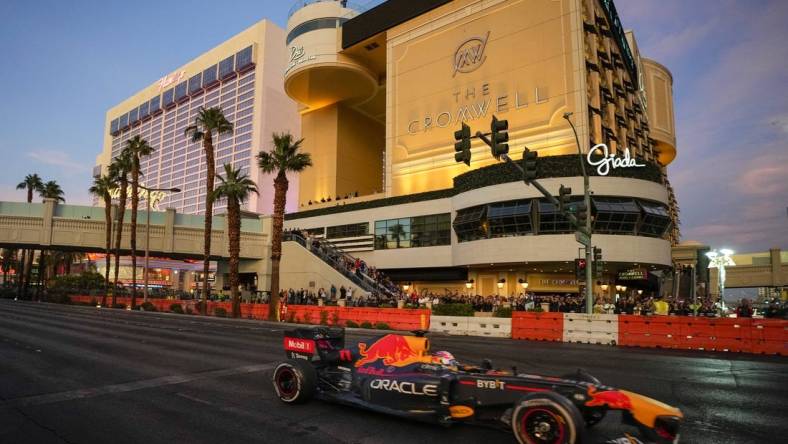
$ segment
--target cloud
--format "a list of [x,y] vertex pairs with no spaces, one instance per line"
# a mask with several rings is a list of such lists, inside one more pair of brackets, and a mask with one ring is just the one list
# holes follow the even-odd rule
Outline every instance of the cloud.
[[60,167],[72,172],[85,172],[90,171],[90,167],[83,163],[73,160],[65,153],[61,151],[43,150],[36,150],[28,153],[27,156],[36,161],[45,164]]

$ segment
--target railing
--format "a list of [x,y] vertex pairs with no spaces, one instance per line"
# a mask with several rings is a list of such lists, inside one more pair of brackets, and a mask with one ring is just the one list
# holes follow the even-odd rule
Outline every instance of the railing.
[[390,289],[382,285],[375,279],[357,269],[355,273],[344,266],[344,262],[355,263],[356,258],[340,250],[335,245],[323,238],[313,241],[307,247],[307,240],[300,234],[293,232],[283,233],[283,240],[288,241],[295,241],[360,287],[368,292],[380,294],[396,298],[400,296]]
[[382,3],[382,1],[372,1],[362,4],[362,3],[337,0],[299,0],[291,7],[288,13],[288,19],[297,11],[311,4],[325,2],[332,2],[343,3],[343,7],[357,11],[360,13],[370,9],[377,4]]

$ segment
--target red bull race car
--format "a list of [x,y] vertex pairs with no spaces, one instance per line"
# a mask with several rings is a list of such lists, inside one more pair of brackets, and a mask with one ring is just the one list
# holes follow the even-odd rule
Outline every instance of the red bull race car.
[[447,351],[431,352],[428,338],[420,331],[414,335],[388,334],[346,346],[344,328],[310,327],[285,331],[284,348],[289,359],[276,365],[272,376],[275,393],[283,403],[296,404],[314,398],[412,419],[445,425],[467,423],[511,430],[520,444],[571,444],[589,441],[587,429],[601,421],[608,411],[621,411],[623,420],[634,432],[606,442],[627,443],[676,443],[682,414],[678,409],[638,394],[606,386],[582,370],[560,377],[549,377],[494,369],[489,359],[478,365],[462,365]]

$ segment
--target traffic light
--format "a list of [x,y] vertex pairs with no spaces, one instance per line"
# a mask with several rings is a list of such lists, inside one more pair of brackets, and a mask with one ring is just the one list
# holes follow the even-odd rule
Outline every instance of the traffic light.
[[531,151],[527,148],[525,148],[523,154],[522,166],[524,171],[524,175],[523,179],[527,185],[529,183],[537,178],[537,161],[538,153],[535,151]]
[[585,281],[585,272],[587,264],[586,265],[586,260],[582,258],[578,259],[575,259],[575,265],[576,279],[579,281]]
[[470,127],[463,122],[460,130],[454,132],[454,137],[456,141],[455,146],[455,152],[456,150],[455,158],[456,162],[463,162],[469,166],[471,159],[471,140]]
[[601,262],[602,260],[602,251],[600,247],[594,247],[593,253],[595,262]]
[[602,251],[600,247],[594,247],[593,252],[594,261],[593,265],[595,274],[597,278],[601,278],[603,274]]
[[559,212],[562,213],[567,210],[570,203],[570,196],[572,192],[571,187],[565,187],[564,185],[560,185],[559,192],[559,199],[558,197],[559,205]]
[[588,209],[585,202],[578,202],[575,207],[576,212],[575,215],[577,219],[578,229],[585,228],[588,218]]
[[504,154],[508,154],[509,148],[508,142],[509,138],[508,131],[508,120],[498,120],[494,115],[491,124],[491,148],[492,156],[498,159]]

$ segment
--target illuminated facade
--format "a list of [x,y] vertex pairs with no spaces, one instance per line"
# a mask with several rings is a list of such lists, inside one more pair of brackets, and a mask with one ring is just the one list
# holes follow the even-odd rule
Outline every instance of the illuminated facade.
[[[525,282],[533,292],[577,293],[573,260],[579,256],[573,228],[534,188],[525,186],[512,166],[496,162],[482,141],[473,140],[471,167],[454,161],[453,134],[464,121],[475,131],[488,132],[492,115],[509,121],[510,157],[519,159],[525,146],[540,153],[540,182],[556,196],[560,183],[572,188],[578,201],[583,189],[579,163],[593,146],[603,143],[619,158],[627,149],[640,167],[614,169],[609,175],[600,175],[590,163],[594,244],[602,248],[605,268],[595,293],[615,292],[612,283],[626,276],[646,276],[648,282],[632,283],[629,288],[657,291],[650,283],[671,269],[671,243],[677,239],[677,205],[667,179],[667,166],[676,156],[671,73],[663,66],[640,55],[633,33],[624,31],[612,0],[391,0],[363,12],[342,1],[305,1],[298,4],[288,21],[287,51],[289,56],[284,82],[286,93],[299,103],[304,147],[317,162],[300,176],[299,212],[288,215],[286,226],[325,236],[344,249],[416,288],[505,295],[520,293]],[[574,134],[562,115],[571,111],[584,155],[578,156]],[[648,272],[625,273],[634,269]]]
[[[258,185],[260,196],[252,194],[244,209],[261,213],[271,213],[273,205],[273,179],[258,170],[254,157],[260,150],[269,150],[272,132],[289,131],[297,136],[300,130],[296,104],[284,94],[281,78],[285,65],[285,31],[268,21],[261,21],[177,69],[110,109],[106,114],[104,147],[97,159],[93,174],[101,174],[124,147],[129,138],[140,134],[156,151],[140,160],[145,186],[161,188],[179,187],[182,192],[165,196],[159,204],[160,209],[174,208],[179,212],[190,214],[204,214],[205,190],[205,156],[200,142],[194,143],[184,135],[185,128],[193,123],[200,108],[220,107],[229,121],[234,124],[234,131],[214,139],[217,173],[225,163],[245,170]],[[297,180],[290,187],[290,201],[295,203],[298,192]],[[219,201],[214,206],[214,213],[226,212],[226,202]]]

